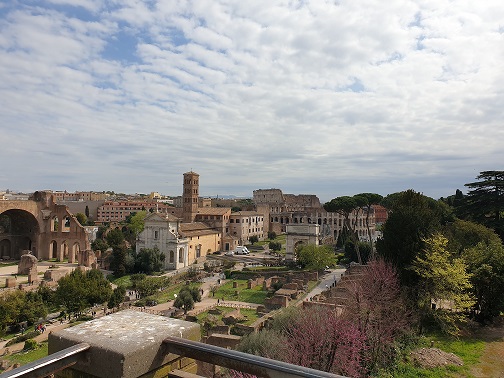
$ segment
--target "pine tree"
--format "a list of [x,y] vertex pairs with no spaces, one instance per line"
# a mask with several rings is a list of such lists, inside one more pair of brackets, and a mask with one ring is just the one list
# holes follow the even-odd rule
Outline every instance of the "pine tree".
[[470,189],[465,199],[463,210],[466,216],[475,221],[495,230],[495,231],[504,241],[504,221],[503,217],[504,207],[504,171],[483,171],[478,175],[476,179],[481,181],[466,184],[464,185]]

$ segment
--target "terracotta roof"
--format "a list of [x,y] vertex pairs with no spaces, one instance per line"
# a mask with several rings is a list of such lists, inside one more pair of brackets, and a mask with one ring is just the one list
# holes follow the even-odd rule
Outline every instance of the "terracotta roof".
[[146,217],[146,219],[148,219],[154,216],[157,216],[168,221],[177,221],[181,219],[172,214],[166,213],[151,213],[153,214],[148,214]]
[[197,215],[224,215],[232,210],[230,209],[232,208],[226,208],[222,207],[217,208],[211,207],[205,207],[201,208],[198,208],[198,211]]
[[203,223],[199,222],[194,222],[192,223],[182,223],[180,226],[180,233],[185,237],[205,235],[219,234],[219,232],[209,227]]

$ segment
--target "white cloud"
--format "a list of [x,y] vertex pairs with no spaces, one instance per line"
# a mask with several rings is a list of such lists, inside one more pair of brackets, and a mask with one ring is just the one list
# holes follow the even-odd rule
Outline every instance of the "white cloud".
[[[504,115],[504,75],[502,71],[504,10],[496,0],[478,3],[439,1],[304,1],[140,1],[51,0],[34,6],[3,6],[0,22],[0,107],[0,133],[8,146],[0,152],[0,159],[12,161],[0,181],[0,187],[30,190],[48,188],[72,190],[89,188],[129,192],[158,191],[179,195],[181,174],[191,168],[202,175],[202,193],[249,195],[259,187],[293,188],[329,199],[353,188],[355,192],[374,191],[384,194],[411,187],[432,196],[448,195],[474,178],[480,170],[497,169],[504,156],[499,144],[504,135],[500,125]],[[26,171],[21,180],[17,172]]]

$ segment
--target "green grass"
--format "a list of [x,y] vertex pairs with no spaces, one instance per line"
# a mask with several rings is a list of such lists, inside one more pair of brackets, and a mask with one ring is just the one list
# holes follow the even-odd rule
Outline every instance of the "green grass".
[[118,286],[121,286],[126,288],[127,289],[132,287],[131,275],[127,275],[120,277],[116,278],[112,275],[108,275],[107,278],[110,282]]
[[27,352],[23,351],[13,354],[5,358],[14,363],[18,363],[22,365],[26,364],[33,361],[37,360],[48,355],[48,342],[43,342],[39,344],[39,348]]
[[[168,288],[151,296],[147,297],[150,299],[155,299],[159,304],[168,302],[175,299],[175,294],[178,294],[180,290],[184,285],[185,287],[185,283],[177,283],[179,284],[172,285]],[[201,283],[191,283],[188,285],[192,288],[193,287],[199,288],[201,285]]]
[[[434,340],[434,347],[449,353],[453,353],[462,359],[464,364],[463,366],[450,366],[427,369],[414,366],[412,362],[407,358],[398,364],[397,368],[391,373],[394,378],[404,378],[423,377],[428,378],[451,377],[455,377],[459,378],[464,377],[473,377],[470,373],[470,368],[478,363],[484,351],[486,345],[485,341],[474,338],[464,337],[458,339],[456,338],[436,333],[432,333],[421,337],[419,342],[416,348],[429,347]],[[388,374],[384,374],[383,377],[388,377]]]
[[[261,286],[257,286],[252,289],[247,289],[247,280],[231,280],[220,287],[218,291],[215,294],[215,298],[227,300],[240,301],[250,303],[263,304],[267,296],[267,291],[263,291]],[[233,288],[233,282],[238,282],[238,288]],[[235,295],[236,291],[238,291],[238,295]]]
[[[240,309],[240,313],[247,319],[239,324],[250,325],[254,323],[258,318],[256,310],[252,309]],[[213,315],[220,321],[224,317],[231,312],[236,310],[235,308],[220,306],[216,307],[222,311],[222,315]],[[197,319],[200,324],[204,323],[205,319],[208,315],[208,311],[198,314]]]
[[270,239],[266,239],[262,241],[258,241],[255,245],[259,245],[261,246],[268,245],[270,241],[273,241],[282,243],[284,245],[286,242],[286,235],[284,234],[280,234],[282,235],[277,235],[277,237],[275,239],[271,240]]

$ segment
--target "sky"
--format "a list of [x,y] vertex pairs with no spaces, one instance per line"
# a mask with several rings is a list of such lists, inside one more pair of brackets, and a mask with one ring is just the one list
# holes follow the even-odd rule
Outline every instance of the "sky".
[[251,197],[254,189],[278,188],[289,194],[316,194],[323,202],[339,196],[368,192],[384,195],[411,189],[434,198],[451,195],[475,179],[480,171],[504,169],[504,7],[500,0],[471,1],[467,0],[330,0],[250,0],[1,0],[0,13],[0,189],[27,192],[43,189],[77,191],[87,190],[181,195],[183,173],[191,170],[200,174],[200,196],[231,195]]

